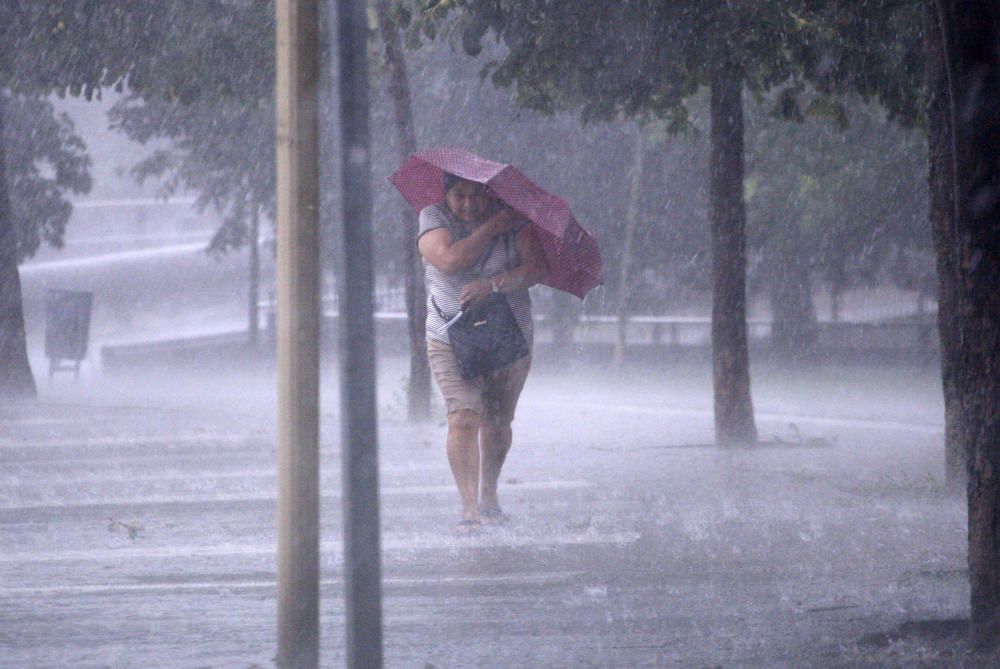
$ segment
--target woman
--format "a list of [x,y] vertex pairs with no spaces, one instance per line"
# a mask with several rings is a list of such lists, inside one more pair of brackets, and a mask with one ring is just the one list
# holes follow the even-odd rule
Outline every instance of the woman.
[[445,329],[448,318],[498,292],[506,295],[516,320],[530,348],[534,336],[528,288],[545,278],[547,270],[542,250],[531,225],[492,197],[483,185],[445,173],[445,197],[442,203],[428,206],[420,212],[418,246],[424,260],[428,297],[426,333],[430,366],[445,401],[448,415],[447,456],[462,500],[462,518],[458,528],[460,532],[474,531],[483,520],[494,524],[506,521],[496,492],[500,473],[512,440],[511,426],[516,405],[531,364],[531,354],[504,368],[469,380],[462,378]]

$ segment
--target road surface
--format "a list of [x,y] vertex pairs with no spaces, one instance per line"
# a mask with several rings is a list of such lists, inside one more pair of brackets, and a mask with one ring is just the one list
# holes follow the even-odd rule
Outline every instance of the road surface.
[[[794,398],[763,390],[758,422],[767,444],[752,450],[726,451],[711,446],[711,415],[703,405],[633,387],[631,392],[606,391],[542,372],[530,382],[515,427],[515,441],[500,491],[511,523],[468,537],[454,536],[459,504],[444,457],[442,421],[411,427],[383,409],[380,437],[387,667],[775,667],[990,666],[966,655],[959,619],[968,617],[964,506],[941,492],[941,427],[916,409],[834,412],[819,405],[810,417]],[[51,393],[38,404],[4,408],[0,417],[0,668],[273,668],[276,640],[274,418],[267,401],[235,405],[97,400]],[[340,477],[335,409],[324,410],[322,455],[322,666],[343,667]]]

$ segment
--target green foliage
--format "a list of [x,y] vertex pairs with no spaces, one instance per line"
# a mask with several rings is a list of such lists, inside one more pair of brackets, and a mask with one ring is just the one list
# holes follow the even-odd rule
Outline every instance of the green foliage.
[[249,211],[255,207],[266,217],[274,217],[275,167],[274,136],[275,36],[273,2],[168,2],[172,24],[160,28],[156,58],[143,58],[129,75],[129,94],[110,111],[111,125],[141,143],[169,140],[132,169],[139,181],[154,177],[162,178],[164,196],[181,189],[195,191],[200,209],[211,207],[223,214],[223,222],[210,244],[210,251],[223,252],[243,246],[247,240]]
[[808,49],[796,54],[804,76],[822,93],[832,96],[853,94],[866,101],[877,101],[888,110],[890,119],[909,126],[920,122],[922,116],[923,58],[923,16],[924,2],[920,0],[867,0],[861,3],[850,0],[828,0],[816,4],[815,21],[823,26]]
[[[890,122],[888,113],[874,104],[848,98],[838,101],[838,113],[811,115],[796,125],[782,122],[764,113],[769,101],[748,109],[747,145],[748,204],[748,226],[752,248],[769,248],[804,258],[823,281],[843,289],[887,280],[906,288],[926,288],[932,273],[927,217],[926,168],[927,147],[921,132]],[[755,273],[766,276],[768,262]]]
[[[773,2],[663,2],[632,0],[614,3],[582,3],[563,0],[459,0],[446,5],[405,2],[411,32],[426,31],[425,23],[447,24],[447,29],[461,32],[464,50],[476,55],[486,39],[495,38],[504,47],[484,71],[496,86],[513,88],[519,105],[549,114],[574,109],[584,123],[627,117],[664,119],[671,132],[699,127],[690,114],[698,93],[718,67],[738,71],[753,101],[771,106],[772,120],[758,119],[747,134],[757,149],[748,181],[758,239],[781,237],[782,226],[803,226],[799,251],[815,254],[813,266],[838,285],[871,279],[892,258],[927,249],[923,223],[923,151],[920,138],[895,131],[887,121],[910,125],[920,122],[922,71],[921,3],[914,0],[784,0]],[[879,102],[889,111],[887,120],[864,104]],[[851,128],[851,107],[860,109],[859,128]]]
[[270,98],[248,105],[204,97],[196,102],[185,104],[155,98],[146,100],[132,94],[115,105],[109,115],[113,127],[139,142],[167,139],[168,143],[155,151],[133,168],[132,173],[141,181],[151,177],[163,178],[163,196],[181,190],[197,192],[196,206],[202,209],[211,207],[223,214],[223,222],[210,244],[210,251],[222,252],[241,247],[247,242],[249,208],[258,208],[265,217],[274,217],[275,200],[274,106]]
[[[783,0],[772,2],[723,2],[632,0],[613,3],[583,3],[565,0],[453,0],[449,2],[402,0],[396,3],[403,25],[408,26],[410,46],[441,31],[458,31],[464,51],[476,56],[489,36],[504,44],[505,52],[483,70],[498,87],[516,87],[517,101],[523,106],[551,114],[560,109],[576,109],[585,122],[646,114],[673,119],[716,67],[736,68],[750,93],[759,96],[776,87],[783,88],[775,113],[786,119],[801,120],[808,114],[830,116],[843,127],[846,117],[838,97],[849,94],[884,105],[892,118],[908,126],[920,121],[923,77],[921,3],[917,0]],[[810,83],[810,100],[799,100],[805,82]]]
[[[145,0],[117,0],[113,2],[98,0],[9,0],[0,7],[0,35],[6,48],[0,56],[0,76],[8,87],[22,94],[68,94],[92,99],[103,87],[122,86],[126,80],[134,87],[141,87],[144,81],[161,81],[151,75],[161,71],[160,56],[174,31],[196,31],[198,26],[192,22],[184,22],[183,3],[179,0],[152,2]],[[226,3],[216,0],[196,3],[207,12]],[[182,79],[185,73],[175,72],[167,86]]]
[[[789,0],[764,3],[657,2],[653,0],[633,0],[615,3],[583,3],[552,0],[525,2],[459,0],[425,6],[414,2],[404,3],[412,34],[425,33],[449,16],[450,29],[460,31],[465,51],[477,55],[486,36],[492,35],[506,46],[506,52],[489,66],[489,76],[497,86],[515,86],[520,104],[549,113],[559,109],[577,109],[585,122],[646,114],[672,119],[677,118],[687,99],[708,81],[711,71],[723,67],[737,69],[751,92],[761,93],[806,73],[798,59],[822,60],[814,51],[825,42],[818,36],[826,29],[823,14],[812,20],[814,2]],[[795,99],[787,99],[789,112]]]
[[84,193],[90,191],[89,159],[83,141],[74,133],[71,121],[64,115],[56,115],[50,102],[35,96],[14,96],[4,93],[0,102],[4,108],[6,125],[2,140],[4,144],[14,237],[18,262],[32,256],[43,241],[55,247],[61,247],[65,229],[73,208],[64,196],[67,192]]
[[[18,260],[34,254],[42,240],[60,247],[72,206],[62,197],[67,192],[86,192],[90,186],[85,149],[66,118],[53,117],[51,106],[42,101],[47,94],[82,96],[90,99],[109,86],[141,93],[151,100],[191,104],[209,98],[245,101],[249,97],[270,97],[273,86],[273,63],[266,46],[273,41],[273,30],[265,32],[271,3],[204,0],[194,3],[183,0],[119,0],[110,3],[99,0],[12,0],[0,6],[0,86],[11,93],[4,99],[8,113],[6,152],[10,168],[9,186]],[[218,183],[205,198],[213,200],[223,196]],[[148,173],[154,173],[151,163],[142,168]],[[161,155],[152,162],[169,163]],[[230,64],[228,69],[216,67],[219,62]],[[245,39],[252,32],[258,39]]]

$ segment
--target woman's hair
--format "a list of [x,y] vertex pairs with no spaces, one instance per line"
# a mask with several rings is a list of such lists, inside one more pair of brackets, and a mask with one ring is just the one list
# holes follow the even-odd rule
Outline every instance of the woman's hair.
[[443,172],[444,186],[444,190],[446,194],[450,189],[458,183],[464,180],[464,179],[454,174],[447,172]]

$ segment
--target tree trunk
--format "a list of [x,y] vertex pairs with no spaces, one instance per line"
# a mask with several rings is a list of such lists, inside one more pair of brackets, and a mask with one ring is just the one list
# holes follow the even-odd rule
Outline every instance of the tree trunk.
[[632,290],[631,270],[635,230],[637,226],[645,150],[642,124],[636,124],[636,144],[634,157],[635,161],[630,176],[629,197],[625,222],[625,233],[622,250],[617,301],[617,324],[613,355],[613,361],[616,368],[620,368],[624,361],[628,323],[630,312],[630,298]]
[[955,380],[955,351],[957,328],[955,323],[957,279],[957,265],[952,247],[955,219],[953,143],[944,47],[938,13],[933,0],[928,0],[925,9],[925,43],[926,111],[928,123],[929,173],[929,212],[936,257],[938,281],[938,329],[940,344],[945,417],[945,475],[947,489],[957,492],[964,488],[966,460],[964,442],[959,430],[961,423],[961,403]]
[[[430,414],[431,380],[426,344],[426,296],[423,265],[416,246],[417,221],[406,204],[401,206],[401,221],[404,232],[402,236],[408,333],[410,353],[410,370],[408,386],[408,420],[414,421],[427,419]],[[388,90],[393,103],[394,122],[398,140],[400,165],[417,150],[406,64],[398,31],[389,17],[389,0],[376,0],[377,19],[385,50],[385,64],[388,70]]]
[[249,249],[248,322],[248,343],[252,346],[257,346],[259,339],[259,320],[258,315],[260,270],[259,247],[259,206],[255,202],[251,206],[251,215],[249,225],[249,237],[248,241]]
[[973,641],[980,648],[994,648],[1000,640],[1000,290],[1000,162],[1000,50],[1000,7],[995,0],[939,0],[937,6],[943,27],[951,119],[955,136],[957,213],[948,248],[942,250],[957,261],[956,337],[951,348],[954,381],[962,412],[960,433],[968,455],[969,560]]
[[771,344],[776,351],[793,359],[802,359],[814,351],[818,335],[816,311],[813,301],[810,266],[807,255],[802,247],[801,234],[798,222],[790,221],[786,230],[777,233],[781,241],[773,240],[769,247],[771,256],[769,262],[770,282],[770,302],[772,311]]
[[15,231],[7,178],[5,138],[6,134],[5,115],[5,92],[0,88],[0,399],[30,399],[36,397],[36,387],[28,359],[21,288],[18,266],[17,236]]
[[720,445],[754,445],[757,440],[750,389],[746,312],[746,254],[743,146],[742,76],[731,68],[721,67],[712,72],[711,91],[710,220],[711,224],[713,277],[712,342],[716,441]]
[[832,323],[840,323],[840,302],[843,290],[841,285],[838,283],[831,283],[830,288],[830,317]]

